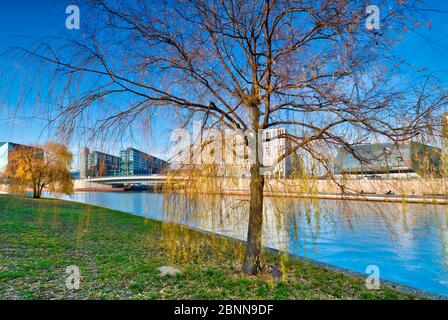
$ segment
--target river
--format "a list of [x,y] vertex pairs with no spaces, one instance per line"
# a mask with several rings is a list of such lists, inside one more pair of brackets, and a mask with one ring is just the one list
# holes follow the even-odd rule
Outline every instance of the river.
[[[265,246],[287,251],[293,254],[319,261],[358,272],[365,273],[367,266],[374,265],[378,267],[382,279],[448,296],[448,207],[443,205],[401,204],[323,200],[307,200],[266,198],[264,209],[264,222],[263,241]],[[176,222],[185,223],[197,228],[222,234],[240,239],[246,238],[248,198],[234,196],[225,196],[201,197],[193,210],[184,210],[181,215],[175,214],[171,216],[169,210],[164,210],[164,194],[155,193],[80,192],[64,199],[110,208],[159,220],[168,217]]]

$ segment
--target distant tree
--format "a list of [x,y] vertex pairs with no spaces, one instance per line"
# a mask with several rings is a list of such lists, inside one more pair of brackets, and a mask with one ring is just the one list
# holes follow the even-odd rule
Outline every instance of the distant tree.
[[99,166],[99,168],[97,174],[98,177],[102,177],[107,175],[107,166],[104,160],[101,160]]
[[17,193],[24,193],[32,189],[34,198],[40,198],[45,187],[52,192],[58,192],[70,195],[73,191],[73,184],[69,169],[69,166],[72,160],[72,153],[63,145],[55,143],[47,143],[42,146],[36,147],[20,146],[11,152],[9,161],[4,174],[10,186],[10,191]]

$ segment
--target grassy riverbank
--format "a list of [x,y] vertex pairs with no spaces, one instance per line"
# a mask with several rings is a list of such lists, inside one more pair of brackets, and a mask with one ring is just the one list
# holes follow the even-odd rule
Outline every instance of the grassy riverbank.
[[[0,195],[0,299],[407,299],[412,297],[385,286],[379,291],[367,290],[363,280],[297,260],[289,260],[286,265],[289,274],[286,279],[280,280],[267,273],[253,278],[240,273],[238,265],[234,263],[231,251],[225,256],[216,254],[211,250],[204,250],[204,262],[186,265],[168,263],[161,247],[161,223],[128,214],[97,207],[55,200],[36,200]],[[67,290],[65,286],[65,268],[71,265],[78,265],[82,275],[80,289],[75,291]],[[157,268],[165,265],[172,265],[182,270],[180,276],[159,278]],[[210,240],[208,235],[195,235],[203,238],[204,243]],[[267,260],[276,260],[268,253]]]

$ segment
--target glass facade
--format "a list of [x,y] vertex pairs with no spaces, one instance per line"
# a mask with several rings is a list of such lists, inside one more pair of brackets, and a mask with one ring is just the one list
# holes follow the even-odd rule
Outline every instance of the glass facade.
[[5,170],[8,163],[8,159],[9,153],[10,144],[8,143],[0,142],[0,173],[3,173]]
[[119,157],[112,155],[96,151],[91,152],[88,148],[81,149],[80,166],[80,177],[82,178],[106,176],[124,176],[143,175],[160,173],[163,168],[168,164],[165,161],[135,149],[131,148],[121,151]]
[[432,175],[439,175],[441,168],[441,149],[415,142],[407,142],[409,143],[396,144],[390,143],[357,145],[353,146],[353,152],[350,153],[344,149],[339,151],[335,166],[335,173],[340,174],[374,174],[397,173],[403,173],[414,172],[421,176]]
[[119,173],[120,159],[119,157],[96,151],[83,155],[87,161],[86,166],[86,173],[87,177],[110,176],[116,175]]
[[162,169],[166,166],[166,162],[160,159],[133,148],[129,148],[120,152],[120,174],[125,176],[140,175],[155,174],[160,173]]
[[0,142],[0,174],[4,173],[9,161],[9,156],[12,151],[20,147],[23,148],[31,148],[35,151],[37,156],[39,157],[43,157],[44,155],[42,150],[38,148],[33,147],[14,143],[6,142]]

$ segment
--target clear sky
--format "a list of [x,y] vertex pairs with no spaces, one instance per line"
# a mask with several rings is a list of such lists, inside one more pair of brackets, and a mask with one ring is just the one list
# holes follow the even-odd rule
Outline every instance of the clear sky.
[[[65,9],[68,4],[76,4],[77,1],[55,0],[12,0],[8,1],[2,0],[0,4],[0,53],[7,51],[11,47],[19,46],[26,47],[37,39],[49,36],[56,36],[66,32],[65,23],[66,16]],[[52,138],[49,131],[45,129],[46,121],[41,119],[36,119],[35,106],[31,103],[22,103],[19,110],[15,109],[20,90],[18,81],[11,76],[11,68],[17,67],[1,56],[0,57],[0,141],[10,141],[20,143],[40,143]],[[411,63],[414,70],[444,71],[439,74],[448,84],[448,1],[436,0],[429,0],[430,6],[446,13],[431,13],[429,17],[431,28],[423,27],[419,30],[419,34],[404,34],[405,38],[396,48],[397,53]],[[165,149],[164,145],[168,142],[168,126],[164,125],[163,121],[155,124],[152,135],[147,137],[143,143],[139,137],[139,142],[123,141],[118,147],[136,146],[157,156],[164,157]],[[381,9],[381,1],[372,1],[372,4],[378,3]],[[84,143],[80,141],[77,146],[71,146],[75,149]],[[82,6],[81,8],[81,25],[82,21]],[[45,115],[41,115],[43,119]]]
[[[32,39],[53,34],[59,29],[63,28],[65,21],[65,5],[64,1],[49,0],[47,1],[37,1],[28,0],[24,1],[0,1],[0,52],[3,53],[12,47],[19,46],[23,46],[32,43]],[[0,59],[1,90],[0,123],[0,141],[10,141],[22,143],[34,143],[38,140],[42,141],[46,140],[47,136],[41,136],[42,130],[46,123],[40,120],[32,120],[30,116],[30,109],[33,107],[28,105],[20,110],[15,110],[16,99],[19,89],[14,84],[17,80],[10,77],[10,71],[14,66],[10,66],[10,61],[6,61],[2,56]]]
[[[11,63],[11,54],[6,54],[11,48],[32,46],[38,39],[62,35],[68,32],[81,32],[76,30],[68,31],[65,26],[65,22],[68,15],[65,13],[67,5],[78,4],[76,0],[33,0],[9,1],[1,0],[0,5],[0,55],[0,94],[0,141],[8,141],[26,144],[38,144],[54,138],[51,131],[46,129],[48,124],[45,118],[45,114],[41,112],[46,106],[37,108],[34,101],[20,102],[20,108],[17,108],[18,101],[22,94],[23,90],[27,90],[11,69],[19,68],[15,63]],[[146,133],[142,136],[134,137],[125,141],[117,141],[107,148],[103,147],[104,151],[118,154],[120,150],[131,146],[165,159],[169,140],[169,128],[165,125],[166,121],[160,121],[152,124],[151,134]],[[76,155],[78,148],[89,142],[77,141],[70,147]],[[81,5],[81,24],[83,7]]]

